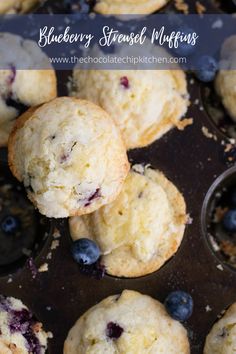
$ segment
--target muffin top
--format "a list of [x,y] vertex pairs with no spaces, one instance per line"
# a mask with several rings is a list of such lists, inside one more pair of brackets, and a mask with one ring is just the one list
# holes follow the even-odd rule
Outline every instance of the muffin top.
[[186,209],[183,197],[174,185],[160,172],[147,167],[145,168],[141,165],[134,165],[128,176],[121,192],[115,201],[105,206],[88,216],[74,217],[70,218],[70,230],[73,240],[85,237],[93,239],[100,247],[102,254],[102,263],[105,265],[107,273],[118,276],[131,277],[136,277],[150,273],[160,268],[166,260],[174,254],[180,245],[184,233],[186,218]]
[[129,168],[125,148],[119,132],[109,115],[99,107],[89,102],[67,97],[61,97],[53,100],[39,107],[30,109],[18,119],[9,140],[9,164],[13,173],[27,188],[28,196],[37,207],[41,213],[49,217],[59,218],[90,213],[105,204],[114,200],[120,191]]
[[12,297],[6,297],[0,296],[0,326],[1,330],[0,335],[0,352],[3,354],[26,354],[33,353],[42,354],[46,353],[48,336],[49,336],[43,329],[42,324],[35,319],[33,315],[25,305],[19,300]]
[[99,105],[111,115],[121,130],[124,138],[127,149],[142,147],[147,145],[159,138],[172,127],[178,124],[181,117],[186,113],[188,104],[188,98],[185,75],[181,70],[115,70],[79,70],[75,69],[73,75],[73,86],[71,95],[81,98],[90,100]]
[[[8,33],[0,33],[0,68],[5,69],[0,71],[0,146],[6,146],[9,135],[13,127],[15,118],[16,118],[30,107],[41,104],[50,100],[57,96],[57,85],[55,72],[50,64],[47,56],[38,46],[36,42],[29,40],[24,40],[22,37]],[[9,52],[9,46],[11,49]]]
[[155,353],[182,354],[186,354],[190,353],[187,333],[183,326],[178,322],[170,318],[162,304],[150,297],[134,291],[124,290],[121,295],[110,296],[90,309],[83,315],[79,319],[70,331],[64,345],[64,354],[77,354],[92,353],[96,354],[113,353],[139,354],[144,353],[157,354]]
[[154,12],[158,10],[165,5],[168,1],[169,0],[97,0],[94,9],[97,12],[105,15],[114,14],[120,15],[123,14],[149,14]]
[[204,354],[231,354],[235,352],[236,344],[236,303],[232,304],[221,319],[216,322],[212,328],[206,339],[204,350]]

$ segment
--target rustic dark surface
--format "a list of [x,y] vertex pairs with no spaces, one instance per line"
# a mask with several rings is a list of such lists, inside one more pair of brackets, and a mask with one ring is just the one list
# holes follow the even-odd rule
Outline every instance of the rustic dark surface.
[[[35,314],[43,323],[46,330],[53,332],[54,338],[50,340],[49,349],[49,354],[61,354],[63,350],[63,344],[69,330],[79,316],[96,303],[109,295],[119,293],[125,289],[132,289],[150,295],[162,302],[170,291],[179,289],[189,292],[194,300],[194,311],[192,316],[185,325],[189,332],[192,354],[201,354],[205,338],[220,312],[236,300],[236,272],[223,265],[223,272],[216,267],[220,263],[208,246],[206,236],[202,230],[201,215],[204,199],[215,178],[228,169],[224,161],[224,148],[221,144],[221,140],[225,138],[211,121],[205,111],[199,108],[203,105],[200,85],[195,80],[195,84],[188,84],[192,102],[186,117],[194,117],[194,124],[188,127],[183,132],[174,129],[147,148],[130,151],[129,156],[131,163],[149,163],[155,168],[162,170],[169,179],[178,187],[185,197],[188,212],[193,219],[192,224],[187,225],[183,241],[177,254],[158,271],[150,275],[135,279],[121,279],[109,276],[105,276],[102,280],[96,280],[80,273],[77,265],[73,260],[70,253],[70,238],[67,220],[60,220],[51,222],[51,230],[55,225],[61,230],[60,244],[58,248],[52,251],[52,260],[46,260],[53,239],[52,233],[46,241],[43,248],[35,260],[37,268],[45,262],[50,266],[48,272],[40,273],[34,280],[31,271],[27,265],[21,267],[11,275],[13,282],[8,282],[9,276],[0,276],[0,293],[21,299]],[[66,82],[69,72],[58,72],[59,82],[59,95],[66,94]],[[202,132],[203,125],[218,137],[217,141],[207,138]],[[0,149],[1,171],[6,170],[6,150]],[[213,13],[218,11],[208,3],[207,8],[209,12]],[[55,1],[49,1],[51,7],[56,9]],[[163,11],[169,10],[173,7],[171,3]],[[207,304],[211,307],[212,311],[206,312]],[[194,11],[193,1],[190,0],[191,10]],[[199,106],[193,103],[196,99],[200,101]],[[48,8],[48,4],[44,4],[44,13]]]

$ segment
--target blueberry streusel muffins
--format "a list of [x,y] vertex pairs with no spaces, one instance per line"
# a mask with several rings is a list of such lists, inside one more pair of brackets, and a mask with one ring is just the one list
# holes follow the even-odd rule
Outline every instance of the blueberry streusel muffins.
[[218,73],[215,80],[215,87],[217,92],[220,97],[225,108],[232,119],[236,122],[236,59],[236,35],[235,35],[228,38],[224,43],[221,52],[221,58],[223,67]]
[[82,354],[86,353],[103,354],[121,353],[130,354],[148,353],[153,354],[161,353],[166,354],[190,354],[189,344],[186,330],[180,323],[172,319],[167,313],[163,305],[158,301],[146,295],[143,295],[134,291],[124,290],[120,296],[110,296],[91,308],[83,315],[79,319],[72,328],[69,333],[64,345],[64,354]]
[[158,10],[162,7],[167,4],[168,0],[97,0],[94,9],[97,12],[105,15],[114,14],[120,15],[123,14],[150,14]]
[[160,172],[147,167],[145,168],[141,165],[135,165],[130,172],[125,182],[122,190],[120,194],[114,202],[105,206],[88,216],[74,217],[70,218],[70,230],[73,240],[85,237],[93,239],[100,247],[102,254],[102,262],[105,266],[107,273],[115,276],[136,277],[150,273],[160,268],[177,250],[181,242],[185,228],[186,216],[186,207],[183,197],[174,185]]
[[204,350],[204,354],[231,354],[235,353],[236,347],[236,303],[234,303],[226,312],[221,319],[217,321],[215,325],[212,328],[206,339]]
[[[44,103],[56,97],[57,93],[57,87],[55,71],[48,67],[48,58],[40,49],[35,42],[28,40],[23,40],[22,37],[8,33],[0,33],[0,65],[5,68],[9,67],[9,70],[0,70],[0,146],[6,146],[8,139],[16,118],[30,107]],[[17,70],[18,65],[26,65],[28,70]],[[34,70],[35,66],[45,68],[45,70]],[[10,47],[11,51],[6,49]]]
[[89,213],[114,200],[120,192],[129,168],[125,147],[118,129],[108,114],[99,107],[90,102],[68,97],[61,97],[53,100],[39,107],[31,108],[17,120],[9,139],[9,164],[13,173],[18,180],[23,182],[27,190],[29,199],[34,203],[41,213],[49,217],[59,218]]
[[70,95],[90,100],[99,105],[109,113],[121,129],[127,149],[142,147],[147,145],[159,138],[170,129],[174,126],[178,126],[180,118],[186,113],[188,105],[188,99],[186,79],[183,71],[179,70],[156,70],[150,71],[146,70],[123,70],[117,71],[109,70],[79,70],[75,69],[73,75],[73,86]]
[[41,323],[37,321],[27,307],[19,300],[12,297],[6,297],[0,296],[0,329],[1,327],[0,336],[0,353],[3,354],[42,354],[46,353],[49,334],[44,331]]

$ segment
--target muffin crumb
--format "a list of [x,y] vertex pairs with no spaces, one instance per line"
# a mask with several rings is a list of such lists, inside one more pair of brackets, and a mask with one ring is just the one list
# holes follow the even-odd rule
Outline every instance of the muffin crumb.
[[60,242],[58,241],[60,240],[54,240],[53,242],[52,240],[51,249],[51,250],[55,250],[58,246],[59,247]]
[[212,310],[212,309],[208,304],[205,308],[206,312],[211,312]]
[[206,7],[203,5],[202,5],[200,1],[196,1],[196,4],[195,5],[197,13],[201,15],[202,14],[206,12]]
[[184,118],[186,119],[182,119],[182,120],[175,123],[175,124],[178,129],[178,130],[182,130],[186,129],[184,128],[193,124],[193,118]]
[[224,270],[222,265],[220,264],[219,263],[216,267],[218,270],[223,271]]
[[48,263],[45,263],[43,264],[39,267],[38,272],[47,272],[48,270]]
[[189,7],[187,3],[183,0],[175,0],[174,2],[175,8],[179,11],[184,13],[185,14],[189,14]]
[[202,132],[204,136],[210,139],[212,139],[216,141],[217,141],[217,136],[214,134],[210,132],[209,131],[207,127],[203,126],[202,128]]

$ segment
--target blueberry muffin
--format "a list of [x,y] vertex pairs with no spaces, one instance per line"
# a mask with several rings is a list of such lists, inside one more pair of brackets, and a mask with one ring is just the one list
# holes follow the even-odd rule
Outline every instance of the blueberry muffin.
[[59,218],[89,213],[114,200],[120,192],[129,168],[125,147],[118,129],[108,114],[99,107],[90,102],[68,97],[61,97],[53,100],[41,106],[30,109],[17,120],[9,139],[9,164],[13,173],[18,180],[23,182],[27,190],[29,198],[44,216]]
[[104,15],[115,14],[119,15],[126,14],[150,14],[158,10],[162,7],[167,4],[168,0],[97,0],[94,9],[97,12]]
[[129,70],[125,71],[101,70],[79,70],[75,69],[73,75],[73,83],[70,95],[90,100],[99,105],[111,115],[121,130],[124,138],[127,149],[142,147],[148,145],[161,136],[174,126],[178,126],[180,118],[186,113],[188,105],[188,99],[186,79],[183,71],[179,70]]
[[85,237],[93,239],[100,247],[102,254],[102,262],[105,266],[107,273],[115,276],[128,277],[138,277],[152,272],[160,268],[177,250],[181,242],[185,228],[186,216],[186,209],[183,197],[174,185],[160,172],[147,167],[145,168],[141,165],[135,165],[130,172],[124,184],[122,191],[116,200],[88,216],[76,217],[70,218],[70,230],[73,240]]
[[225,313],[222,318],[215,323],[211,330],[206,339],[204,350],[204,354],[231,354],[235,353],[236,343],[236,303],[234,303]]
[[23,13],[27,12],[35,6],[40,0],[1,0],[0,3],[0,14],[6,14]]
[[215,87],[216,91],[220,97],[225,108],[228,113],[233,120],[236,121],[236,61],[236,35],[235,35],[228,38],[224,43],[221,52],[221,59],[222,69],[218,73],[215,80]]
[[186,330],[181,324],[170,317],[161,303],[147,295],[143,295],[134,291],[126,290],[120,295],[110,296],[93,307],[80,317],[70,331],[64,345],[64,354],[82,354],[86,353],[101,354],[123,353],[130,354],[149,353],[155,354],[159,353],[172,354],[189,354],[190,352],[188,339]]
[[46,353],[49,334],[44,331],[41,323],[37,321],[27,307],[19,300],[12,297],[6,297],[0,296],[0,349],[0,354],[27,354],[32,353],[42,354]]
[[[29,107],[41,104],[50,100],[57,96],[57,85],[55,72],[48,63],[48,58],[40,49],[35,42],[28,40],[24,40],[19,36],[6,33],[0,33],[0,66],[4,68],[10,68],[5,70],[0,70],[0,146],[6,146],[8,138],[14,124],[15,119]],[[17,70],[17,66],[25,64],[28,70]],[[44,70],[34,70],[35,66],[45,68]],[[7,50],[11,46],[11,51]]]

